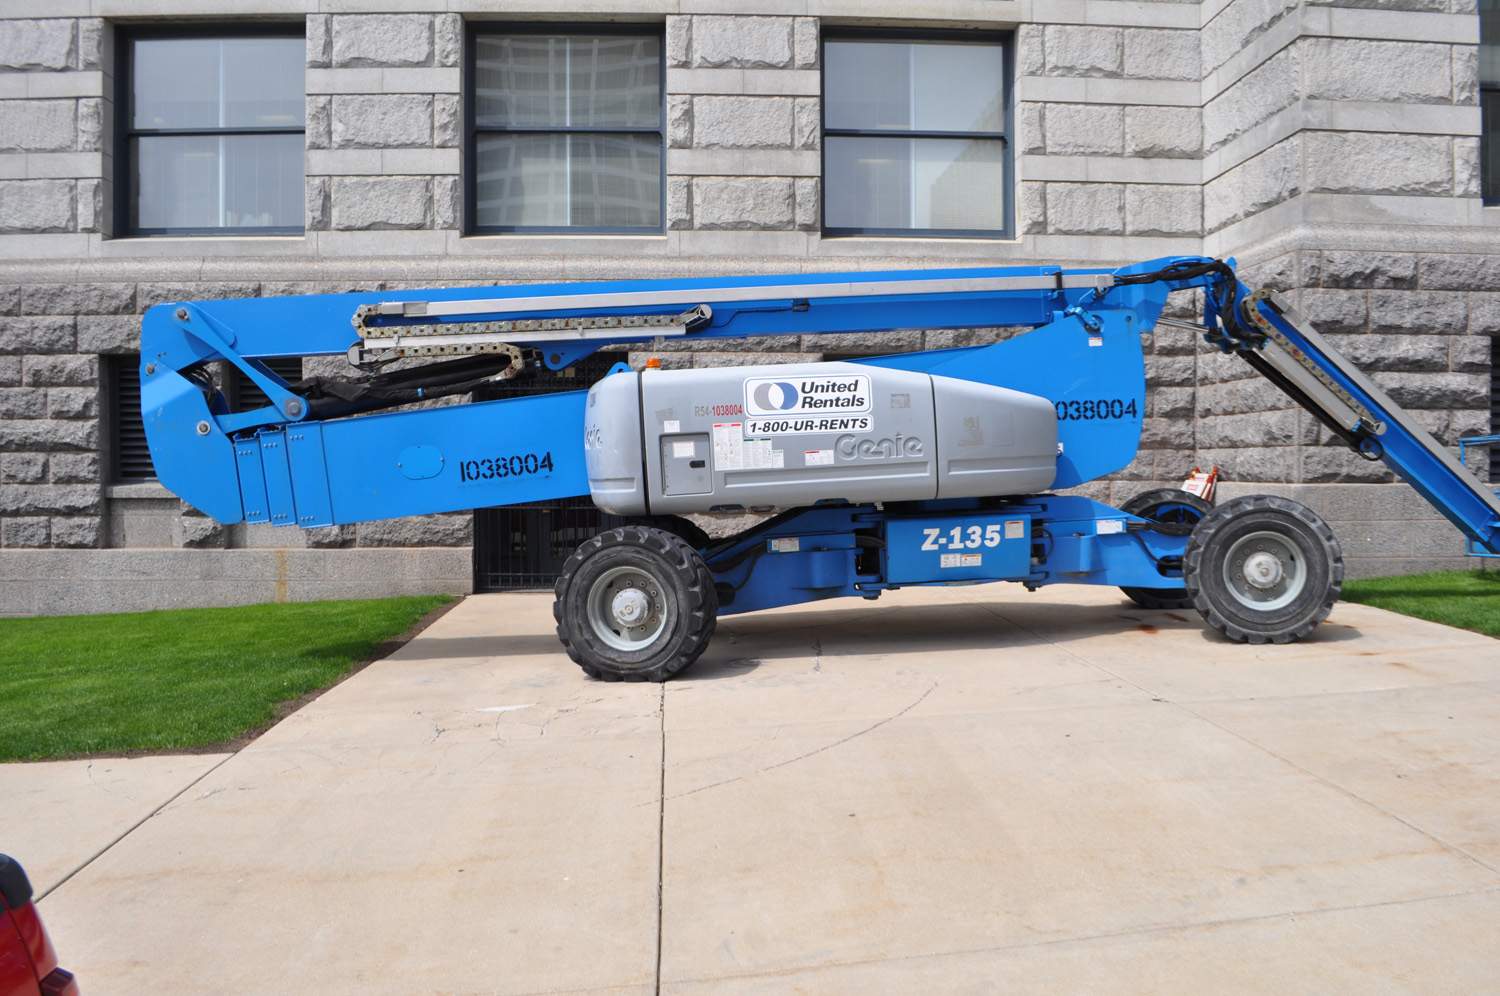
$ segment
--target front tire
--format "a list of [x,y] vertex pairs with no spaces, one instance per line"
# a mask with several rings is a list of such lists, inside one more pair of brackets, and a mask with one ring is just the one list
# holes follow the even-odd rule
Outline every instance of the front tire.
[[1340,544],[1328,525],[1310,509],[1292,500],[1271,496],[1249,496],[1225,503],[1203,519],[1192,532],[1184,558],[1184,577],[1187,595],[1208,624],[1236,642],[1285,644],[1305,637],[1328,616],[1341,593],[1344,569]]
[[560,640],[568,654],[589,676],[608,681],[665,681],[693,663],[707,646],[715,629],[718,604],[712,576],[699,554],[680,537],[663,529],[639,525],[628,525],[603,532],[582,543],[565,564],[555,587],[554,615]]

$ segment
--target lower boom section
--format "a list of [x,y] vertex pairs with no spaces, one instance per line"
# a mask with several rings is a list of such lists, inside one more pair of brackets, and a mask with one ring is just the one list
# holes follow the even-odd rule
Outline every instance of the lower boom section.
[[266,427],[229,438],[217,428],[199,390],[162,393],[156,404],[145,406],[158,477],[174,492],[223,523],[245,522],[316,527],[427,513],[464,510],[589,494],[582,439],[587,392],[574,392]]

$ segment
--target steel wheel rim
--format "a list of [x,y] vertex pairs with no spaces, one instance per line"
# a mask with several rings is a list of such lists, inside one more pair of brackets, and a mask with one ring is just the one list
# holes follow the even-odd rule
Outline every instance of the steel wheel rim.
[[586,601],[586,612],[590,629],[598,639],[613,649],[625,652],[637,652],[650,647],[666,629],[669,614],[663,584],[646,571],[638,567],[620,566],[605,570],[591,585]]
[[1307,564],[1296,544],[1281,534],[1269,531],[1256,531],[1241,537],[1232,544],[1223,562],[1223,575],[1226,587],[1235,600],[1245,607],[1258,612],[1276,611],[1294,602],[1306,587],[1308,575]]

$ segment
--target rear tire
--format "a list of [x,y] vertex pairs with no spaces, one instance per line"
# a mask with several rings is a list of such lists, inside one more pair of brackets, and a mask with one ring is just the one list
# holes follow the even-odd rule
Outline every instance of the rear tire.
[[[1167,488],[1148,491],[1136,496],[1122,506],[1122,511],[1157,523],[1159,532],[1169,535],[1189,535],[1198,523],[1213,510],[1213,505],[1204,499],[1184,490]],[[1193,608],[1193,601],[1182,588],[1171,588],[1122,587],[1121,591],[1135,603],[1146,609],[1165,610]]]
[[665,681],[693,663],[707,646],[715,629],[718,604],[712,575],[698,553],[681,537],[660,528],[627,524],[601,533],[583,543],[566,562],[555,588],[554,614],[558,636],[568,654],[589,676],[608,681]]
[[630,520],[630,524],[656,528],[676,535],[696,550],[702,550],[713,542],[708,533],[694,522],[684,517],[667,515],[638,517]]
[[1271,496],[1253,496],[1235,499],[1215,509],[1194,528],[1184,558],[1184,579],[1188,596],[1208,624],[1236,642],[1284,644],[1303,638],[1328,616],[1341,593],[1344,569],[1340,544],[1329,526],[1310,509],[1292,500]]

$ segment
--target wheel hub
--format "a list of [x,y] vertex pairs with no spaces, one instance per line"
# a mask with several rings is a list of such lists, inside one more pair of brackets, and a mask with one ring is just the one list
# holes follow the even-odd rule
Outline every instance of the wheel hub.
[[644,570],[630,566],[618,566],[606,571],[593,581],[586,602],[587,616],[594,633],[605,644],[617,651],[636,652],[650,647],[665,630],[671,613],[660,581]]
[[612,600],[611,611],[616,621],[625,627],[635,627],[646,616],[650,607],[650,602],[644,591],[634,587],[630,587],[617,592]]
[[1281,580],[1285,573],[1279,559],[1272,554],[1264,551],[1257,551],[1247,558],[1242,569],[1246,581],[1257,588],[1267,590],[1274,588]]

